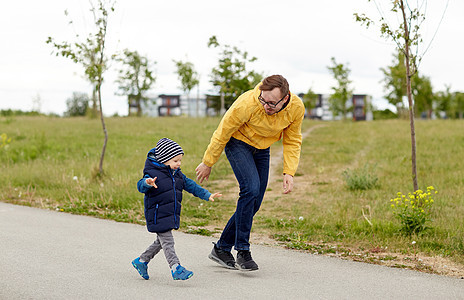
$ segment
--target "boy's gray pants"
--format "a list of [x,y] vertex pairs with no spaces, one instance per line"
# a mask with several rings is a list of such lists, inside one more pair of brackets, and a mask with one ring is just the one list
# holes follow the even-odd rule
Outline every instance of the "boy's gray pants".
[[174,239],[172,234],[172,230],[161,233],[157,233],[157,239],[140,255],[140,259],[144,261],[149,262],[162,248],[168,263],[171,268],[175,263],[181,264],[175,252],[174,243]]

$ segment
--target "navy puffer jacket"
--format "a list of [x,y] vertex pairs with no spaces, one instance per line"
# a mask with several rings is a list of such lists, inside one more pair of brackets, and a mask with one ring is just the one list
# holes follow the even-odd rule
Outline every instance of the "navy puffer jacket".
[[148,231],[153,232],[165,232],[172,229],[178,229],[180,224],[179,220],[181,211],[182,193],[184,186],[184,176],[179,168],[174,173],[170,167],[159,163],[155,159],[148,157],[145,163],[144,171],[144,177],[148,176],[151,178],[157,177],[156,182],[157,188],[151,188],[145,192],[144,203],[146,223]]

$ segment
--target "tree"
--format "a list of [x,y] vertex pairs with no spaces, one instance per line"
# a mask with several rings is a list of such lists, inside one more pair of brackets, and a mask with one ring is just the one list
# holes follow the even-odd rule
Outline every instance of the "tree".
[[211,82],[214,86],[218,88],[221,98],[220,113],[223,114],[228,107],[232,104],[236,97],[240,96],[244,92],[251,89],[263,79],[263,75],[253,71],[247,71],[247,63],[252,63],[258,59],[255,57],[249,57],[248,52],[239,50],[237,47],[233,47],[229,45],[220,46],[215,35],[209,38],[208,47],[221,47],[222,52],[220,55],[218,62],[218,66],[212,69]]
[[392,65],[386,68],[381,68],[381,70],[384,74],[384,79],[382,80],[384,84],[384,90],[388,93],[385,97],[390,104],[395,105],[397,110],[398,116],[401,116],[404,108],[403,98],[406,94],[406,70],[404,55],[400,50],[393,58]]
[[436,101],[436,105],[437,117],[443,116],[438,113],[440,112],[446,114],[446,117],[454,119],[459,118],[457,119],[462,119],[464,114],[464,93],[460,92],[451,92],[451,86],[447,85],[444,91],[440,91],[435,94]]
[[464,111],[464,93],[460,92],[456,92],[454,93],[453,102],[453,106],[456,118],[463,119]]
[[98,105],[102,127],[104,135],[104,141],[99,164],[97,175],[103,176],[103,162],[108,139],[108,136],[103,114],[102,105],[101,87],[104,79],[103,75],[108,67],[108,60],[105,53],[105,46],[107,29],[109,13],[114,11],[114,2],[110,0],[98,0],[97,7],[91,1],[91,11],[94,19],[96,32],[89,34],[85,41],[79,41],[80,35],[76,34],[77,42],[66,42],[56,43],[51,36],[45,43],[50,44],[54,47],[56,56],[62,56],[70,59],[74,62],[83,66],[87,79],[95,86],[96,98]]
[[63,114],[66,116],[72,117],[79,116],[85,116],[88,108],[89,103],[89,99],[88,95],[84,93],[74,92],[71,98],[68,98],[66,102],[67,108],[66,112]]
[[445,90],[443,91],[438,91],[435,95],[435,97],[437,101],[437,108],[436,106],[437,113],[437,117],[441,117],[439,112],[443,112],[447,115],[451,117],[454,117],[454,111],[452,103],[453,103],[453,95],[451,91],[451,86],[445,86]]
[[308,114],[314,107],[315,109],[319,96],[315,93],[313,92],[312,88],[309,88],[307,92],[303,96],[303,100],[305,108],[308,110]]
[[430,78],[425,76],[420,76],[417,72],[412,79],[412,85],[413,89],[412,90],[414,97],[414,106],[416,110],[415,113],[416,114],[426,113],[426,117],[430,119],[432,115],[433,111],[433,104],[434,96],[433,89]]
[[[394,56],[392,63],[392,65],[381,69],[384,74],[384,78],[382,81],[384,84],[384,89],[387,93],[385,97],[391,105],[395,105],[399,118],[406,114],[403,100],[407,93],[406,68],[404,55],[400,50]],[[424,111],[429,119],[431,117],[433,109],[433,92],[431,82],[429,77],[420,76],[417,71],[412,77],[411,85],[411,89],[414,99],[415,114],[422,114]]]
[[[425,10],[427,6],[423,5],[426,0],[416,2],[417,7],[413,8],[407,0],[391,0],[391,7],[390,11],[397,15],[395,19],[400,21],[396,30],[387,22],[386,18],[379,9],[381,15],[380,20],[380,28],[381,36],[392,40],[396,45],[398,50],[404,54],[406,70],[405,74],[406,80],[406,92],[408,100],[411,137],[411,150],[412,172],[413,185],[414,191],[418,191],[416,156],[416,145],[414,115],[414,109],[412,96],[411,79],[417,71],[421,60],[428,48],[421,54],[419,54],[419,47],[423,42],[420,32],[420,28],[425,19],[425,14],[420,11]],[[368,28],[374,22],[363,14],[354,13],[356,21],[360,22]]]
[[[181,87],[185,94],[187,92],[187,99],[189,99],[190,92],[195,86],[199,85],[199,74],[195,71],[193,63],[186,61],[187,62],[177,61],[173,60],[176,66],[178,77],[181,82]],[[198,116],[199,100],[197,97],[197,114]]]
[[141,55],[136,51],[132,51],[125,49],[122,56],[118,57],[116,60],[122,64],[121,69],[118,70],[119,76],[116,81],[119,85],[120,94],[129,96],[128,97],[129,106],[132,99],[135,103],[137,108],[137,116],[142,116],[141,101],[146,102],[148,99],[145,94],[152,86],[155,82],[156,78],[153,74],[152,67],[157,62],[152,62],[147,58]]
[[337,63],[334,57],[332,57],[331,61],[333,65],[327,67],[332,74],[338,85],[331,88],[335,92],[330,96],[329,101],[330,109],[335,117],[337,116],[342,113],[343,119],[346,119],[347,111],[347,103],[352,96],[353,91],[349,86],[351,82],[348,77],[351,71],[348,67],[346,67],[342,64]]

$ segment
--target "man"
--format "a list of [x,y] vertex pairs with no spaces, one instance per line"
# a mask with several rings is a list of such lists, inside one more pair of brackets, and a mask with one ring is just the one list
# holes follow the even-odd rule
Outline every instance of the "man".
[[[283,175],[283,191],[286,195],[293,190],[293,177],[298,166],[302,140],[301,127],[304,116],[305,108],[300,98],[290,92],[287,80],[282,75],[273,75],[266,78],[252,90],[246,92],[239,97],[227,111],[213,135],[202,160],[196,169],[197,180],[201,183],[209,178],[212,167],[217,161],[224,150],[233,170],[240,187],[240,191],[235,212],[226,225],[218,242],[215,243],[209,258],[229,269],[252,270],[257,270],[258,266],[251,257],[249,238],[254,216],[259,209],[268,183],[270,155],[270,145],[283,138],[283,156],[284,160]],[[231,252],[233,246],[238,251],[236,262]]]

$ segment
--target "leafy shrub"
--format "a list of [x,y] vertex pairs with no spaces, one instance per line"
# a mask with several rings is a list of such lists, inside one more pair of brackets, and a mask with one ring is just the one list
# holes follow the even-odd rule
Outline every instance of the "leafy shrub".
[[6,150],[7,148],[8,150],[8,147],[11,141],[11,138],[8,138],[7,134],[3,133],[0,136],[0,149],[2,149],[2,148]]
[[408,196],[404,195],[399,191],[396,198],[390,200],[391,204],[391,207],[394,211],[395,216],[399,219],[402,225],[402,230],[405,234],[410,235],[414,233],[417,234],[422,232],[427,229],[426,223],[432,220],[430,218],[432,208],[434,201],[432,196],[437,193],[433,186],[429,186],[425,192],[419,189],[412,194],[408,192]]
[[89,105],[89,99],[88,95],[84,93],[74,92],[71,98],[67,99],[66,103],[67,107],[67,111],[63,115],[73,117],[78,116],[85,116]]

